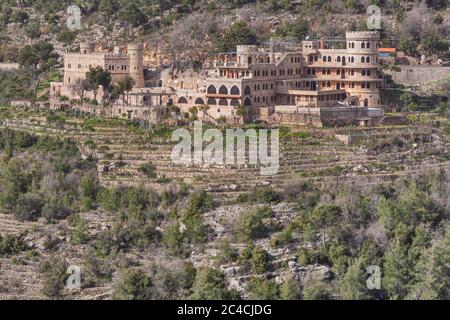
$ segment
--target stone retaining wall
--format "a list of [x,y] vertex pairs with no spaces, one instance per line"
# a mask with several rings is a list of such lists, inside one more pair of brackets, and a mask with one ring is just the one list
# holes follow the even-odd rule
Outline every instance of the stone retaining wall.
[[392,76],[394,82],[408,86],[419,86],[428,84],[434,81],[442,80],[450,77],[450,67],[434,66],[402,66],[400,72],[396,72],[386,71],[385,73]]

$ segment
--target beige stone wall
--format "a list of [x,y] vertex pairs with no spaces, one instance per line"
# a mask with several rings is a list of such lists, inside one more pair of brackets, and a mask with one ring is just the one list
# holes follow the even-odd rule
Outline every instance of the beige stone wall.
[[98,67],[98,66],[111,73],[112,80],[112,84],[115,84],[130,75],[130,60],[128,56],[124,55],[119,55],[99,53],[93,53],[89,54],[66,54],[64,57],[64,85],[73,85],[86,78],[86,73],[92,68]]

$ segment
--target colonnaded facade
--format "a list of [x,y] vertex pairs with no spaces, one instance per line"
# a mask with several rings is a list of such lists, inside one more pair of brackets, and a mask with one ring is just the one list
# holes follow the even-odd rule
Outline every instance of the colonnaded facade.
[[221,54],[218,59],[212,62],[193,80],[195,84],[189,87],[180,82],[170,85],[163,83],[161,88],[145,88],[142,45],[129,45],[126,50],[116,49],[114,53],[94,53],[92,47],[85,45],[81,47],[81,53],[64,55],[64,83],[52,83],[51,98],[63,95],[73,96],[73,84],[83,80],[89,68],[99,65],[110,72],[114,83],[128,76],[132,77],[136,83],[134,89],[127,94],[126,100],[116,105],[113,115],[135,118],[140,114],[139,110],[143,107],[167,106],[173,104],[186,114],[197,108],[197,116],[205,120],[225,119],[233,124],[242,121],[290,122],[317,125],[329,125],[352,124],[370,125],[377,124],[383,117],[380,98],[380,90],[383,82],[379,59],[379,33],[375,31],[347,32],[345,44],[336,49],[334,43],[321,40],[302,41],[302,49],[295,52],[278,52],[260,49],[256,46],[240,45],[235,53]]

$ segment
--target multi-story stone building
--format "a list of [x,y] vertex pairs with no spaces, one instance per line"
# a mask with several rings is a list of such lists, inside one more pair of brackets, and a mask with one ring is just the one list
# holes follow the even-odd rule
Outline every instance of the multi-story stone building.
[[[185,112],[195,106],[207,105],[209,109],[206,112],[209,117],[217,118],[221,117],[236,118],[237,106],[243,106],[247,109],[250,119],[259,119],[270,121],[320,122],[315,116],[316,120],[308,120],[309,115],[324,114],[339,118],[339,110],[348,123],[369,118],[380,118],[383,111],[374,108],[380,106],[380,87],[382,80],[378,58],[378,50],[379,32],[347,32],[345,48],[337,50],[323,40],[303,41],[302,52],[293,52],[277,53],[259,50],[256,46],[239,46],[232,60],[228,54],[211,65],[212,69],[197,90],[177,90],[177,103]],[[333,112],[329,112],[331,107]]]
[[109,72],[111,75],[113,85],[130,76],[135,81],[135,86],[140,88],[144,87],[143,58],[143,49],[142,44],[129,44],[126,48],[120,47],[115,47],[113,52],[96,52],[94,44],[90,43],[80,44],[80,53],[66,53],[64,56],[64,78],[63,82],[53,82],[51,90],[54,94],[65,95],[69,97],[74,96],[73,91],[74,87],[80,84],[86,78],[86,74],[91,68],[100,67]]
[[[64,56],[64,77],[63,82],[52,82],[50,88],[50,102],[53,107],[65,106],[68,102],[63,97],[70,99],[76,99],[80,97],[77,91],[89,70],[96,67],[100,67],[110,73],[112,86],[127,78],[132,78],[135,84],[132,90],[126,93],[114,102],[110,108],[106,109],[96,104],[83,103],[78,106],[82,111],[114,117],[122,117],[130,119],[147,119],[153,121],[166,111],[171,94],[161,88],[154,89],[145,87],[143,56],[143,44],[130,44],[126,47],[116,46],[112,52],[96,52],[94,43],[82,43],[80,47],[80,52],[74,53],[67,52]],[[101,86],[96,93],[92,90],[84,92],[84,98],[96,99],[99,105],[104,102],[105,92]]]
[[73,54],[69,53],[64,56],[64,83],[52,83],[51,98],[63,95],[73,96],[73,86],[85,79],[90,68],[100,66],[111,73],[113,85],[126,77],[134,78],[135,84],[134,89],[123,98],[110,113],[115,116],[124,116],[135,119],[144,113],[138,108],[173,103],[184,113],[189,113],[196,107],[198,116],[202,119],[209,120],[223,118],[233,123],[242,121],[240,109],[244,108],[246,115],[243,120],[249,121],[260,120],[270,122],[294,122],[320,125],[324,123],[330,125],[359,123],[365,125],[369,125],[381,119],[383,115],[380,105],[380,88],[382,81],[378,52],[379,32],[347,32],[345,42],[338,49],[333,42],[321,40],[311,40],[302,42],[302,49],[295,52],[277,52],[260,49],[256,46],[240,45],[235,53],[223,54],[206,68],[203,73],[191,81],[196,84],[188,88],[182,84],[168,86],[163,83],[163,88],[145,88],[142,45],[130,45],[126,48],[116,48],[113,53],[95,53],[92,45],[81,45],[81,53]]

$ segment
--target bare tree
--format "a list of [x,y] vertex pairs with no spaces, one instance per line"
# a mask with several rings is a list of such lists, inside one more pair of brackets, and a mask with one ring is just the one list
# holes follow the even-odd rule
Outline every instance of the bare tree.
[[165,46],[164,45],[165,50],[168,54],[176,72],[185,71],[185,69],[190,67],[197,68],[209,57],[213,47],[213,42],[210,36],[211,30],[217,31],[219,27],[219,22],[217,17],[209,14],[193,14],[175,24],[169,34],[164,38]]
[[433,23],[433,18],[431,10],[427,6],[424,1],[417,6],[408,12],[405,19],[399,28],[400,34],[404,37],[412,38],[415,42],[420,43],[425,37],[434,33],[436,29]]
[[77,95],[80,99],[81,102],[83,102],[86,95],[88,91],[92,90],[92,87],[89,81],[85,79],[80,82],[79,83],[72,86],[72,93]]

